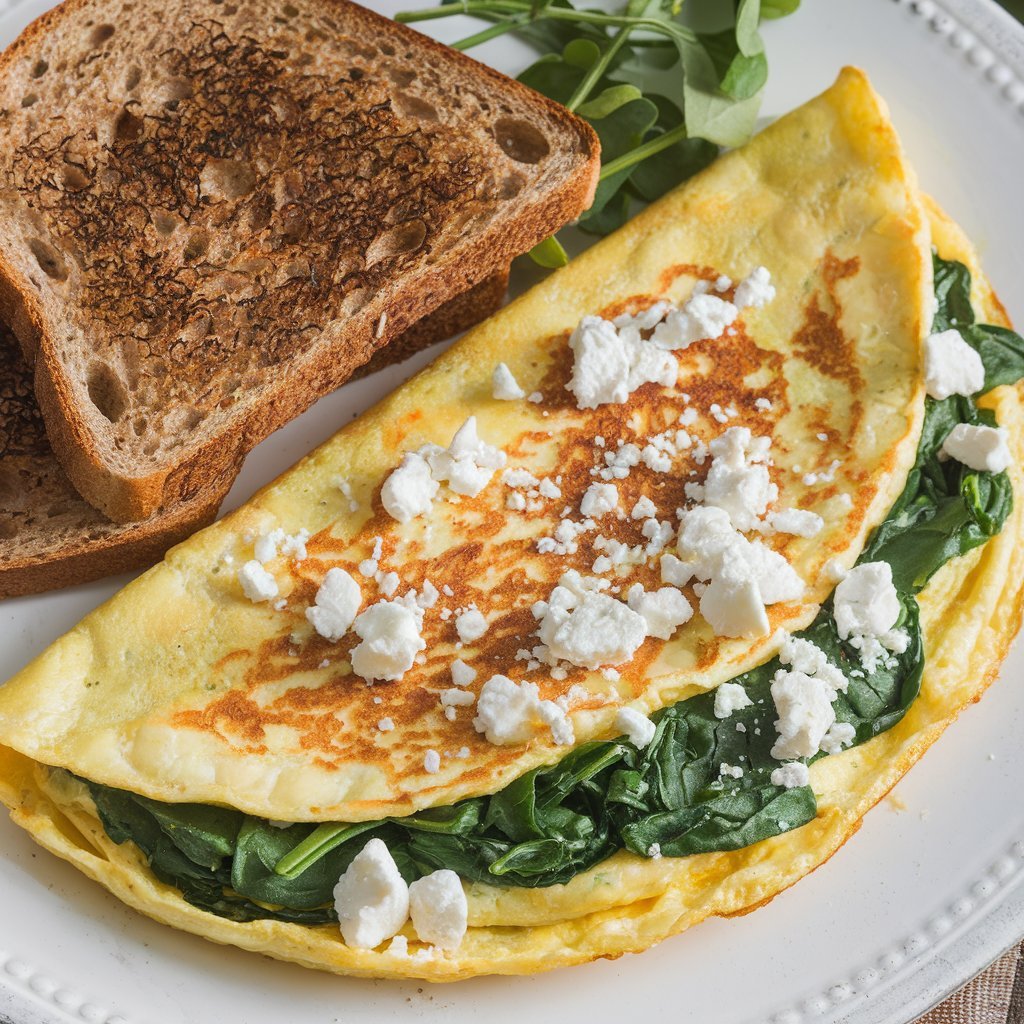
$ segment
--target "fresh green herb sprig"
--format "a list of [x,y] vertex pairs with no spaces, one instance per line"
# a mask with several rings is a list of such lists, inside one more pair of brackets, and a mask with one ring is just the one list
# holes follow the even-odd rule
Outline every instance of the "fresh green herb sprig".
[[[531,43],[543,55],[520,74],[519,80],[578,114],[593,126],[602,145],[602,167],[595,202],[579,219],[579,226],[592,234],[607,234],[625,222],[635,201],[652,201],[710,163],[721,147],[741,145],[752,133],[768,68],[758,24],[764,18],[779,18],[796,10],[800,0],[740,0],[720,5],[728,14],[727,23],[715,32],[697,32],[679,19],[684,0],[627,0],[625,6],[611,11],[574,7],[570,0],[443,0],[440,6],[397,14],[397,20],[409,23],[466,14],[490,23],[488,27],[453,44],[464,51],[510,32]],[[557,240],[547,240],[532,253],[536,262],[546,267],[562,265],[567,257]]]

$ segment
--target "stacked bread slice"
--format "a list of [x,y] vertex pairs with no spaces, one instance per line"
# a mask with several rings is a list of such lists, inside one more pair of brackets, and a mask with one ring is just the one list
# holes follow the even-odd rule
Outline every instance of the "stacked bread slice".
[[510,261],[581,212],[593,198],[599,149],[593,131],[559,106],[453,50],[345,0],[229,1],[68,0],[29,27],[0,59],[0,104],[6,133],[0,152],[0,316],[19,344],[4,338],[0,420],[0,594],[23,593],[141,565],[214,516],[244,457],[259,441],[365,367],[375,368],[480,320],[501,303]]

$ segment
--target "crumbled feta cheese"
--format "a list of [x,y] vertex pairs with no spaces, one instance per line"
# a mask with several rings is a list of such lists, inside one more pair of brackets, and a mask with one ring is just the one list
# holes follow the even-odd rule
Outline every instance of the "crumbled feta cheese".
[[805,786],[809,784],[809,773],[807,765],[799,761],[790,761],[773,770],[770,777],[771,784],[789,789]]
[[358,948],[374,948],[398,933],[408,918],[410,905],[409,888],[398,869],[385,843],[378,837],[369,840],[353,860],[334,888],[334,901],[341,931],[347,945]]
[[377,727],[379,731],[384,732],[393,731],[395,727],[393,719],[390,717],[385,717],[378,720]]
[[643,617],[648,635],[664,640],[669,640],[679,626],[689,621],[693,613],[692,607],[682,593],[674,587],[662,587],[655,591],[645,591],[642,585],[637,583],[630,588],[627,597],[629,607]]
[[561,497],[561,489],[549,478],[545,477],[540,482],[538,489],[541,496],[550,499],[554,500]]
[[754,404],[757,411],[763,412],[770,411],[773,407],[772,403],[768,398],[760,397],[756,399]]
[[492,396],[498,400],[518,400],[524,398],[526,393],[521,387],[505,362],[499,362],[492,373]]
[[771,443],[768,437],[753,437],[748,427],[731,427],[709,444],[713,460],[704,485],[704,501],[706,505],[725,509],[736,530],[745,531],[753,529],[768,507],[778,497],[778,487],[771,482],[768,467],[764,465]]
[[416,602],[419,607],[425,609],[433,608],[440,597],[440,593],[434,585],[429,579],[425,579],[420,592],[417,596]]
[[695,289],[695,294],[679,309],[672,310],[661,324],[656,327],[651,339],[654,344],[667,350],[679,350],[687,348],[700,339],[718,339],[738,317],[738,309],[734,304],[718,297]]
[[647,850],[647,856],[653,860],[657,860],[662,858],[661,848],[659,843],[652,843]]
[[885,663],[890,655],[904,652],[910,639],[905,631],[894,628],[901,611],[900,601],[892,579],[891,566],[885,562],[872,562],[859,565],[849,571],[834,592],[834,617],[839,636],[859,650],[862,663],[867,671],[874,671],[880,661]]
[[854,726],[849,723],[840,723],[836,722],[830,729],[821,742],[821,749],[829,754],[839,754],[844,748],[852,745],[856,735]]
[[824,739],[835,722],[834,702],[838,693],[847,689],[848,681],[843,673],[829,661],[822,650],[808,640],[787,636],[780,650],[780,663],[790,666],[776,671],[771,686],[771,693],[780,717],[775,723],[778,735],[770,755],[780,760],[812,757],[818,752]]
[[451,670],[452,680],[455,685],[461,687],[469,686],[475,679],[477,675],[477,671],[461,659],[455,659],[451,665]]
[[730,777],[734,779],[739,779],[743,777],[744,771],[742,767],[731,765],[722,761],[719,766],[719,773],[721,777]]
[[758,266],[737,286],[734,296],[736,305],[741,309],[750,307],[759,308],[775,299],[776,289],[771,283],[771,277],[769,271],[763,266]]
[[823,567],[822,573],[828,581],[832,583],[837,583],[844,579],[847,574],[847,570],[843,566],[840,560],[836,558],[832,558],[827,561]]
[[819,751],[821,742],[835,721],[835,714],[832,704],[837,692],[825,681],[794,670],[789,671],[779,670],[771,683],[771,693],[780,717],[776,722],[778,737],[771,751],[771,756],[780,760],[812,757]]
[[678,364],[674,356],[645,341],[635,327],[616,328],[614,324],[595,316],[585,316],[570,336],[569,344],[574,356],[573,370],[567,387],[573,394],[579,409],[593,409],[605,404],[625,402],[630,394],[646,383],[659,383],[665,386],[674,386],[678,375]]
[[426,645],[420,634],[422,610],[411,608],[401,600],[377,602],[355,618],[353,626],[361,641],[351,652],[352,671],[370,683],[375,680],[395,681],[413,666],[416,656]]
[[483,684],[477,703],[477,715],[473,721],[474,728],[485,735],[489,742],[498,745],[523,743],[534,737],[540,726],[547,724],[556,743],[567,745],[574,741],[573,728],[563,709],[553,702],[541,700],[537,685],[526,681],[517,683],[503,675],[494,675]]
[[718,636],[763,636],[769,628],[764,606],[776,603],[798,600],[804,593],[804,583],[786,559],[758,541],[750,541],[732,527],[728,513],[718,507],[699,507],[681,512],[678,545],[679,559],[663,555],[661,566],[663,579],[680,587],[693,577],[710,583],[700,596],[700,611]]
[[635,520],[652,518],[657,515],[657,510],[653,501],[648,496],[642,496],[635,504],[631,512],[631,518]]
[[735,711],[744,709],[753,703],[747,694],[745,688],[739,684],[726,682],[720,685],[715,691],[714,712],[716,718],[723,719],[730,717]]
[[404,455],[400,465],[386,478],[381,491],[382,505],[391,517],[403,524],[429,511],[439,489],[438,481],[432,476],[430,467],[423,455],[417,452],[409,452]]
[[943,400],[954,394],[968,396],[975,394],[983,388],[985,380],[985,371],[979,353],[966,342],[956,329],[932,334],[925,339],[925,382],[927,394],[933,399]]
[[388,953],[403,957],[409,956],[408,943],[408,939],[404,936],[399,934],[393,937],[387,949]]
[[439,752],[433,749],[428,749],[425,754],[423,763],[425,771],[430,774],[435,774],[440,770],[441,760]]
[[1013,461],[1007,442],[1007,433],[1005,428],[999,427],[994,428],[983,425],[976,426],[962,423],[956,425],[947,436],[942,446],[942,452],[971,469],[996,473],[1006,470]]
[[392,597],[399,585],[399,578],[396,572],[391,571],[386,573],[382,572],[376,573],[378,585],[382,593],[387,597]]
[[619,499],[617,487],[613,484],[595,483],[589,486],[581,499],[580,512],[586,517],[600,518],[617,507]]
[[244,564],[239,570],[237,576],[246,597],[254,603],[265,602],[277,597],[279,590],[276,580],[263,566],[258,560],[252,559]]
[[311,535],[304,528],[293,535],[288,535],[282,528],[276,528],[269,533],[261,535],[254,543],[254,556],[257,561],[264,564],[277,557],[279,547],[282,555],[294,557],[296,561],[303,561],[307,555],[306,543]]
[[306,610],[306,617],[319,635],[331,641],[340,640],[351,626],[362,603],[362,596],[359,586],[350,574],[343,569],[335,567],[328,570],[315,596],[315,604]]
[[605,665],[619,664],[630,660],[646,637],[646,624],[643,617],[619,601],[597,592],[577,573],[565,573],[545,605],[538,631],[538,636],[554,658],[581,667],[596,669]]
[[458,615],[455,621],[456,630],[461,642],[468,643],[475,641],[486,633],[488,626],[487,621],[474,604]]
[[618,710],[615,722],[615,728],[626,735],[629,741],[634,744],[637,748],[642,749],[652,741],[656,733],[656,725],[646,715],[635,709],[628,707],[623,707]]
[[488,444],[479,438],[475,416],[470,416],[459,429],[447,449],[441,449],[434,446],[425,454],[435,481],[447,482],[450,489],[458,494],[474,497],[480,493],[491,479],[495,471],[504,467],[507,461],[505,453],[496,447]]
[[786,509],[770,512],[767,517],[767,522],[770,528],[780,533],[809,538],[816,536],[824,528],[824,521],[821,516],[811,511],[796,509]]
[[473,693],[461,688],[456,687],[444,689],[440,693],[440,702],[442,707],[449,708],[472,705],[476,699]]
[[413,927],[419,940],[447,951],[452,951],[458,948],[467,930],[468,918],[468,902],[459,876],[451,869],[440,869],[413,882],[409,887],[409,904]]
[[337,477],[336,482],[339,489],[347,500],[349,509],[352,513],[359,510],[359,502],[354,498],[353,489],[349,481],[341,477]]

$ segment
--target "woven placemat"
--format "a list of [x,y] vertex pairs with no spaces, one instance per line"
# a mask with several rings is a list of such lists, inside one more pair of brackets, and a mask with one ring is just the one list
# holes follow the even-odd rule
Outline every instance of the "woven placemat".
[[1007,953],[960,990],[920,1019],[917,1024],[1024,1024],[1024,943]]

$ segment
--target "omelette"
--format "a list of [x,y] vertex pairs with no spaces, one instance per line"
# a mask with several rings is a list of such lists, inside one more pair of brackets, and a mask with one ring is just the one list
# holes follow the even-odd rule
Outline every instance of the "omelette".
[[32,837],[148,916],[210,939],[340,974],[448,981],[486,973],[523,974],[641,950],[710,916],[747,913],[822,864],[995,673],[1021,621],[1024,515],[1013,500],[1021,485],[1023,349],[964,235],[918,187],[884,107],[861,72],[847,68],[831,88],[730,153],[464,337],[433,364],[226,518],[188,541],[76,626],[0,690],[0,797]]

